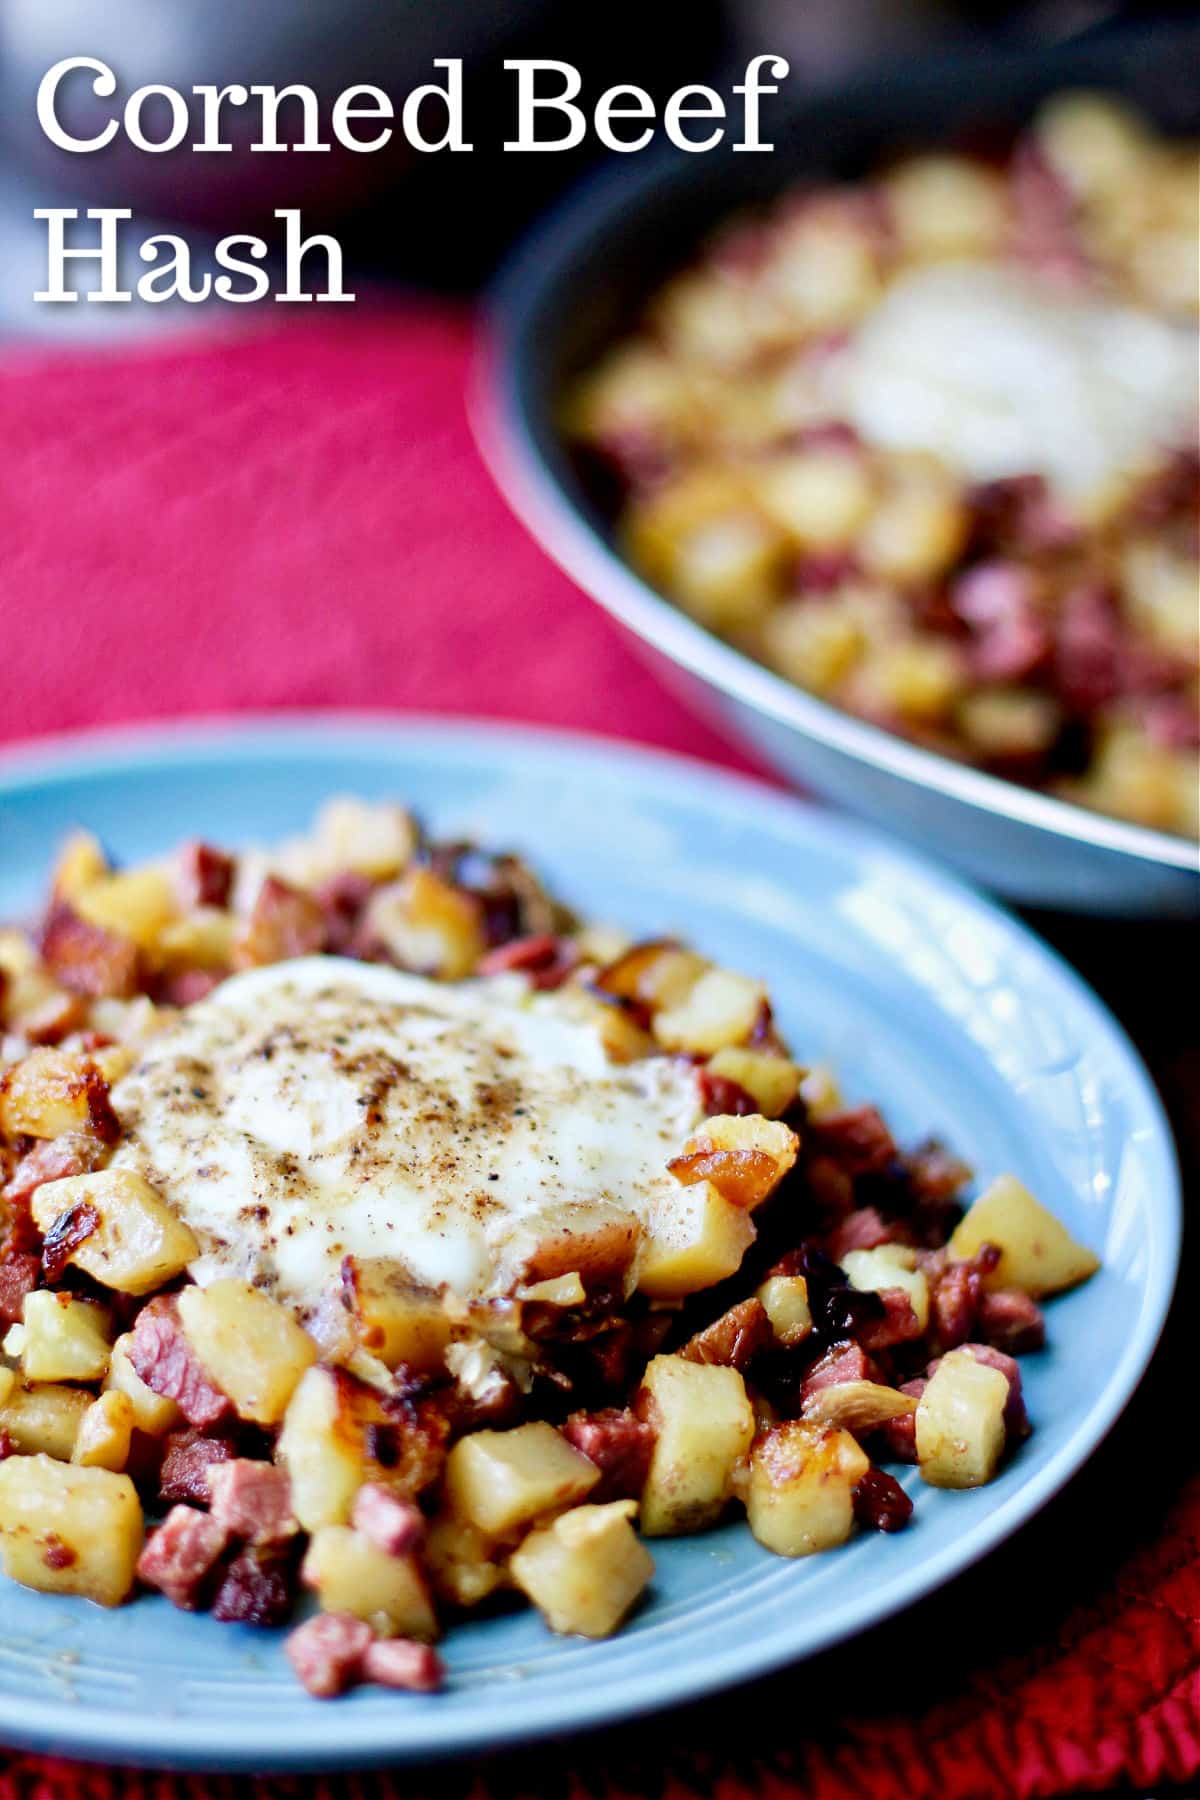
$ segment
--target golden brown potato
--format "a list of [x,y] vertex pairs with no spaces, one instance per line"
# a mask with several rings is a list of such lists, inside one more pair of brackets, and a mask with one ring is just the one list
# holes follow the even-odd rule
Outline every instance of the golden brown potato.
[[488,1538],[473,1525],[451,1513],[444,1513],[432,1520],[426,1539],[425,1556],[435,1593],[450,1606],[469,1607],[478,1604],[496,1590],[502,1579],[502,1570],[494,1558],[494,1548]]
[[644,1239],[637,1269],[637,1287],[650,1298],[666,1300],[681,1298],[713,1285],[736,1272],[756,1232],[749,1210],[724,1198],[711,1182],[701,1181],[692,1186],[683,1186],[656,1215],[653,1232]]
[[194,1232],[173,1212],[144,1178],[129,1169],[115,1168],[44,1183],[33,1196],[32,1213],[39,1230],[48,1235],[62,1229],[67,1238],[76,1239],[72,1219],[89,1227],[64,1258],[106,1287],[136,1296],[153,1292],[183,1272],[200,1251]]
[[988,1242],[1001,1252],[999,1264],[984,1280],[987,1287],[1017,1287],[1034,1298],[1056,1293],[1092,1276],[1101,1264],[1093,1252],[1077,1242],[1055,1216],[1042,1206],[1014,1176],[1001,1175],[977,1198],[950,1239],[949,1250],[952,1258],[971,1258]]
[[0,1463],[0,1556],[9,1577],[39,1591],[83,1596],[107,1607],[119,1604],[131,1591],[143,1538],[143,1514],[130,1477],[97,1467],[73,1467],[44,1455],[21,1456]]
[[777,1554],[793,1557],[811,1554],[841,1544],[850,1536],[854,1526],[853,1490],[870,1466],[869,1460],[849,1432],[820,1424],[790,1420],[762,1431],[754,1444],[744,1494],[749,1524],[755,1538]]
[[729,1046],[718,1051],[708,1061],[707,1068],[711,1075],[734,1082],[753,1098],[760,1113],[769,1119],[778,1118],[794,1100],[799,1089],[801,1073],[797,1066],[785,1057],[765,1051],[735,1046]]
[[71,1459],[82,1419],[92,1403],[92,1394],[79,1388],[53,1383],[26,1384],[18,1383],[10,1388],[0,1407],[0,1426],[20,1455],[31,1456],[42,1453],[63,1462]]
[[286,1308],[243,1281],[223,1278],[204,1287],[184,1287],[178,1298],[180,1324],[197,1357],[218,1388],[228,1395],[240,1417],[266,1426],[278,1423],[283,1417],[293,1393],[305,1370],[316,1360],[317,1346]]
[[732,1368],[691,1362],[676,1356],[656,1356],[648,1366],[636,1407],[656,1430],[656,1441],[641,1501],[641,1527],[647,1536],[678,1535],[707,1528],[718,1521],[732,1493],[735,1468],[749,1449],[755,1430],[754,1414],[741,1375]]
[[111,1324],[105,1309],[90,1301],[75,1298],[67,1293],[40,1289],[25,1295],[21,1325],[12,1328],[5,1340],[6,1354],[19,1355],[24,1376],[33,1382],[84,1381],[100,1380],[107,1372],[111,1351]]
[[432,1642],[438,1635],[438,1624],[426,1583],[415,1556],[393,1556],[380,1549],[350,1526],[330,1524],[319,1527],[312,1535],[302,1566],[302,1580],[316,1592],[322,1611],[347,1614],[367,1621],[380,1637],[404,1636]]
[[167,869],[146,867],[104,875],[82,887],[74,898],[75,909],[87,922],[132,942],[145,951],[153,951],[163,928],[175,916],[177,909],[173,882]]
[[118,1472],[124,1469],[128,1461],[134,1420],[133,1406],[128,1396],[116,1390],[109,1390],[99,1396],[82,1416],[71,1460],[81,1466],[98,1467]]
[[390,955],[400,966],[451,981],[471,974],[487,947],[481,905],[475,898],[450,885],[426,867],[416,867],[397,884],[378,890],[369,903],[366,920],[367,931],[379,940]]
[[803,1341],[812,1332],[813,1324],[808,1297],[807,1282],[803,1276],[772,1275],[768,1277],[757,1290],[757,1296],[762,1304],[778,1341],[788,1348]]
[[392,1370],[404,1366],[416,1373],[431,1373],[443,1367],[445,1353],[453,1327],[437,1291],[415,1284],[403,1264],[384,1258],[347,1258],[344,1267],[343,1289],[349,1300],[362,1347]]
[[686,1143],[681,1154],[672,1159],[667,1168],[684,1185],[708,1180],[726,1200],[751,1210],[769,1196],[796,1160],[799,1139],[787,1125],[758,1115],[740,1116],[717,1115],[707,1120],[703,1127]]
[[445,1423],[436,1412],[400,1409],[344,1370],[312,1366],[304,1372],[289,1403],[276,1446],[276,1458],[291,1478],[293,1512],[303,1528],[310,1532],[325,1524],[348,1523],[355,1494],[364,1481],[378,1482],[405,1497],[415,1499],[438,1477],[444,1458]]
[[654,1036],[664,1049],[710,1056],[723,1048],[745,1044],[756,1027],[767,995],[762,984],[730,971],[713,968],[702,974],[682,1001],[655,1014],[653,1022]]
[[118,1133],[109,1103],[107,1089],[90,1058],[51,1048],[39,1048],[8,1068],[0,1078],[0,1129],[10,1137],[29,1136],[49,1140],[71,1132],[88,1131],[110,1143]]
[[615,1630],[653,1576],[654,1561],[633,1531],[630,1521],[636,1512],[636,1503],[627,1500],[601,1505],[580,1505],[530,1533],[508,1561],[513,1581],[539,1609],[553,1631],[603,1638]]
[[445,1491],[449,1508],[495,1542],[513,1537],[532,1522],[581,1501],[601,1477],[598,1467],[573,1447],[547,1422],[534,1421],[506,1431],[479,1431],[462,1438],[452,1448],[446,1462]]
[[978,1362],[966,1351],[958,1350],[944,1355],[918,1401],[915,1418],[915,1441],[921,1476],[931,1485],[952,1488],[976,1487],[990,1481],[1003,1454],[1006,1438],[1004,1415],[1009,1395],[1008,1380],[999,1370]]

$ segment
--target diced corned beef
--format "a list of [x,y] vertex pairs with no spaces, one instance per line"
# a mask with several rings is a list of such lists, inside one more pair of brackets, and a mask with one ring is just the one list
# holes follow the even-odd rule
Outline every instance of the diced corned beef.
[[1009,1443],[1018,1442],[1029,1436],[1031,1431],[1023,1396],[1021,1371],[1013,1357],[988,1344],[968,1343],[960,1347],[976,1361],[996,1370],[1004,1375],[1009,1385],[1009,1397],[1003,1414]]
[[744,1372],[755,1356],[773,1342],[773,1330],[762,1303],[754,1296],[737,1304],[687,1341],[678,1352],[683,1359],[698,1363],[728,1366]]
[[167,976],[155,988],[156,997],[165,1005],[177,1007],[190,1006],[207,997],[219,984],[223,977],[218,971],[201,969],[187,969]]
[[804,554],[797,560],[792,576],[792,588],[799,595],[828,594],[835,591],[859,572],[859,563],[850,550],[828,550]]
[[1018,1289],[1010,1288],[982,1293],[977,1311],[977,1325],[981,1338],[987,1343],[1012,1355],[1019,1355],[1042,1348],[1045,1341],[1045,1321],[1041,1310],[1033,1299]]
[[1055,682],[1059,693],[1070,710],[1084,715],[1091,714],[1121,692],[1124,636],[1110,590],[1102,583],[1089,580],[1071,589],[1060,601],[1054,663]]
[[903,1157],[911,1192],[918,1201],[941,1201],[955,1199],[971,1178],[971,1168],[936,1139],[928,1139]]
[[42,927],[39,946],[43,960],[61,985],[85,996],[130,998],[138,991],[140,966],[138,949],[134,943],[84,919],[66,902],[56,901],[52,905]]
[[7,1326],[21,1322],[25,1297],[37,1287],[41,1278],[41,1259],[31,1252],[13,1251],[0,1260],[0,1322]]
[[425,1533],[425,1519],[419,1508],[378,1483],[365,1483],[359,1488],[354,1500],[351,1523],[370,1542],[388,1555],[403,1556],[415,1550],[422,1543]]
[[854,1488],[853,1503],[856,1519],[863,1525],[886,1532],[894,1532],[901,1529],[908,1523],[913,1511],[913,1502],[895,1477],[876,1467],[872,1467],[859,1481]]
[[229,904],[235,870],[234,858],[207,844],[197,841],[185,845],[179,854],[177,888],[180,905],[186,910],[198,907],[226,908]]
[[[912,1463],[917,1461],[915,1438],[915,1414],[906,1414],[893,1419],[880,1428],[878,1436],[887,1446],[888,1454],[897,1461]],[[899,1391],[919,1400],[928,1384],[926,1377],[918,1377],[901,1385]]]
[[873,1249],[885,1244],[902,1241],[904,1234],[903,1226],[885,1220],[877,1208],[869,1206],[855,1209],[845,1216],[822,1241],[822,1249],[836,1263],[840,1263],[842,1256],[851,1251]]
[[367,1681],[393,1689],[417,1692],[436,1692],[444,1685],[444,1666],[439,1655],[431,1646],[402,1638],[377,1639],[368,1646],[363,1659],[363,1672]]
[[158,1589],[177,1606],[185,1610],[196,1610],[201,1606],[210,1575],[226,1547],[228,1538],[224,1527],[208,1514],[183,1505],[173,1507],[161,1525],[151,1532],[140,1555],[136,1571],[143,1582]]
[[159,1473],[159,1498],[163,1503],[189,1502],[206,1506],[210,1499],[209,1471],[216,1465],[231,1462],[236,1456],[236,1448],[227,1438],[205,1436],[193,1428],[184,1431],[169,1433],[165,1440],[165,1451]]
[[589,1495],[589,1500],[597,1502],[640,1497],[648,1474],[656,1437],[654,1427],[628,1409],[608,1408],[593,1412],[577,1412],[568,1417],[562,1428],[566,1440],[601,1469],[601,1480]]
[[737,1083],[729,1078],[713,1074],[705,1067],[699,1067],[698,1074],[701,1102],[706,1117],[723,1116],[746,1116],[759,1112],[758,1104],[748,1092]]
[[137,1315],[129,1355],[137,1375],[156,1393],[174,1399],[188,1422],[201,1427],[213,1425],[231,1413],[231,1402],[209,1379],[192,1350],[179,1323],[174,1298],[160,1295],[151,1300]]
[[984,681],[1014,681],[1027,676],[1045,660],[1051,649],[1050,633],[1038,609],[1033,572],[1018,563],[998,560],[977,564],[958,579],[951,594],[954,610],[972,629],[970,660],[975,676]]
[[335,1697],[362,1679],[364,1659],[374,1640],[370,1625],[347,1614],[319,1612],[289,1633],[285,1649],[294,1672],[309,1693],[320,1698]]
[[1155,743],[1167,749],[1192,750],[1200,746],[1200,712],[1191,696],[1185,693],[1165,693],[1153,696],[1142,703],[1141,722],[1148,737]]
[[894,1140],[878,1109],[872,1106],[863,1106],[814,1123],[810,1128],[813,1141],[823,1153],[833,1158],[845,1173],[853,1177],[884,1172],[897,1159],[898,1153]]
[[314,896],[324,913],[326,930],[326,949],[335,954],[350,953],[359,931],[364,909],[376,886],[370,878],[353,871],[342,871],[318,886]]
[[1076,286],[1088,278],[1089,262],[1077,229],[1073,196],[1038,144],[1027,137],[1016,146],[1010,165],[1010,192],[1013,209],[1013,246],[1015,253],[1041,275]]
[[291,1484],[285,1471],[266,1461],[235,1457],[229,1460],[214,1460],[206,1470],[212,1512],[231,1535],[254,1545],[278,1543],[295,1535],[298,1527],[291,1508]]
[[93,1172],[105,1158],[106,1150],[99,1138],[88,1132],[72,1132],[55,1139],[38,1143],[22,1157],[2,1192],[2,1199],[12,1204],[27,1206],[39,1186],[45,1182]]
[[246,933],[235,960],[239,967],[262,965],[319,952],[325,947],[327,926],[325,912],[316,898],[274,875],[267,875],[254,902]]
[[878,1297],[884,1307],[884,1316],[879,1319],[865,1319],[858,1325],[856,1334],[863,1347],[869,1351],[883,1350],[901,1343],[912,1341],[922,1336],[922,1330],[907,1291],[900,1288],[887,1288],[879,1291]]
[[985,1246],[975,1258],[960,1261],[950,1260],[938,1253],[923,1262],[930,1288],[930,1338],[941,1353],[963,1344],[975,1330],[982,1290],[982,1275],[995,1266],[999,1254],[990,1246]]
[[815,1394],[828,1387],[850,1381],[874,1380],[877,1372],[871,1359],[859,1344],[850,1342],[836,1345],[824,1354],[805,1375],[801,1390],[801,1402],[806,1402]]
[[535,989],[546,991],[559,987],[580,961],[579,951],[574,944],[551,933],[540,933],[514,939],[490,950],[478,964],[478,972],[483,976],[515,971],[525,974]]
[[259,1626],[277,1626],[286,1622],[293,1610],[296,1591],[294,1562],[277,1546],[248,1545],[234,1558],[223,1575],[212,1604],[212,1615],[220,1621]]

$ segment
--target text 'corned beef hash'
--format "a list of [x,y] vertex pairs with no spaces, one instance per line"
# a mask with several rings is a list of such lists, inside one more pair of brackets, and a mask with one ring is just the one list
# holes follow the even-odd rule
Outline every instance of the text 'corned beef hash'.
[[885,1464],[908,1463],[940,1488],[984,1484],[1029,1431],[1016,1356],[1043,1343],[1042,1298],[1090,1276],[1098,1264],[1013,1176],[1001,1175],[963,1212],[967,1167],[936,1141],[902,1150],[875,1107],[844,1102],[829,1072],[797,1063],[776,1030],[765,986],[670,940],[636,943],[569,917],[518,858],[428,839],[400,807],[330,802],[307,840],[235,856],[196,842],[160,862],[118,871],[86,833],[65,844],[38,928],[0,933],[0,1318],[0,1556],[9,1575],[32,1588],[118,1605],[144,1587],[229,1622],[282,1625],[307,1591],[317,1602],[286,1645],[299,1678],[317,1696],[366,1682],[426,1691],[443,1679],[434,1640],[461,1611],[531,1599],[553,1631],[599,1637],[616,1629],[654,1576],[647,1539],[706,1530],[738,1507],[764,1547],[794,1557],[842,1544],[858,1526],[896,1531],[913,1503]]
[[1199,832],[1200,664],[1200,458],[1197,454],[1198,145],[1165,138],[1115,100],[1079,93],[1050,100],[1015,144],[903,155],[857,182],[801,184],[761,216],[735,219],[653,298],[636,328],[575,385],[565,428],[619,492],[618,535],[635,566],[699,622],[809,692],[932,750],[1137,824],[1187,836]]

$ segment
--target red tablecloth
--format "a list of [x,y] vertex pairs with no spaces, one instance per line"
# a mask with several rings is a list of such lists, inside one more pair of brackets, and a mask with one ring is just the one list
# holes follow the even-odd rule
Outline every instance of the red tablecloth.
[[[734,762],[740,759],[663,692],[601,615],[553,570],[505,511],[479,464],[466,428],[463,394],[469,326],[452,312],[418,310],[308,322],[243,338],[112,356],[11,356],[0,364],[0,535],[5,561],[0,607],[0,738],[183,712],[319,704],[491,713],[610,731]],[[1200,1775],[1200,1482],[1195,1475],[1195,1394],[1176,1394],[1172,1369],[1195,1359],[1178,1327],[1127,1419],[1068,1492],[985,1566],[867,1638],[740,1694],[592,1739],[435,1771],[340,1781],[328,1794],[654,1796],[793,1794],[831,1800],[999,1800],[1190,1780]],[[15,1755],[0,1763],[0,1800],[207,1796],[242,1785],[117,1773]],[[271,1794],[309,1793],[306,1782],[275,1782]]]

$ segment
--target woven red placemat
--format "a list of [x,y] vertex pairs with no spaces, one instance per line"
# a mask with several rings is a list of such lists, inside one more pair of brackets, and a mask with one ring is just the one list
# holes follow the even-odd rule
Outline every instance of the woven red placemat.
[[[602,615],[550,567],[498,500],[470,442],[462,399],[470,326],[457,312],[416,306],[120,355],[12,355],[0,361],[0,536],[6,559],[0,606],[0,738],[193,711],[331,705],[495,714],[617,733],[737,764],[744,761],[666,694]],[[1067,1492],[993,1558],[911,1612],[821,1659],[720,1699],[605,1734],[438,1770],[265,1784],[273,1795],[576,1797],[805,1795],[815,1800],[1027,1800],[1134,1784],[1156,1790],[1200,1776],[1200,1504],[1191,1349],[1182,1323],[1196,1284],[1189,1274],[1163,1350],[1126,1419]],[[1128,928],[1115,958],[1112,937],[1064,924],[1059,943],[1104,981],[1118,961],[1125,980],[1116,1002],[1147,1048],[1182,1130],[1195,1120],[1200,1086],[1187,1021],[1153,1006],[1153,982],[1178,990],[1178,938]],[[246,1783],[104,1770],[14,1754],[0,1761],[0,1800],[107,1800],[242,1793]]]

